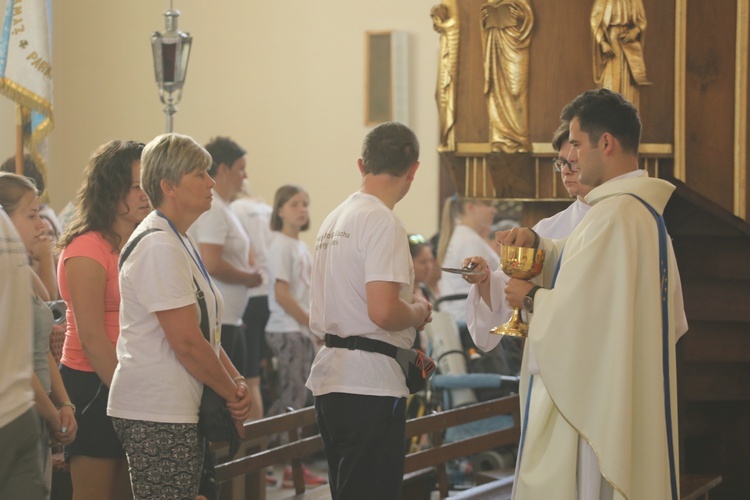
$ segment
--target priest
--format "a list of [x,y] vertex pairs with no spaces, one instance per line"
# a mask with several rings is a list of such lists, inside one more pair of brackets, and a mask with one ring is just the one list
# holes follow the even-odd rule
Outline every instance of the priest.
[[637,109],[617,93],[602,88],[580,95],[562,111],[562,119],[569,122],[569,142],[573,147],[567,161],[578,163],[581,183],[594,187],[585,198],[591,208],[568,238],[561,240],[546,239],[526,228],[497,233],[499,244],[542,248],[546,251],[545,268],[539,279],[543,286],[511,278],[504,292],[509,306],[525,308],[531,315],[529,336],[524,355],[521,390],[522,430],[514,489],[515,500],[549,498],[577,500],[658,498],[678,500],[679,476],[675,360],[675,343],[687,328],[673,250],[661,216],[675,187],[664,180],[648,178],[646,171],[639,170],[637,154],[641,127]]

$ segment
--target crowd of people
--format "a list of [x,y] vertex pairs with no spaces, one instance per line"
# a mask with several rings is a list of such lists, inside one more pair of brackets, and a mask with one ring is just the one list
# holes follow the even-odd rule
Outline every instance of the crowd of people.
[[[299,236],[311,227],[308,192],[298,184],[278,187],[271,206],[247,194],[246,150],[228,137],[216,137],[203,147],[184,134],[163,134],[148,143],[114,140],[99,147],[91,157],[64,226],[40,200],[44,181],[29,158],[19,176],[9,160],[0,173],[0,307],[0,445],[13,454],[0,456],[0,497],[37,499],[49,494],[51,479],[50,445],[63,445],[76,498],[214,498],[208,444],[198,424],[202,392],[208,387],[222,398],[239,436],[245,422],[314,404],[328,467],[328,479],[304,470],[307,485],[329,484],[333,499],[379,499],[400,497],[408,389],[401,364],[382,349],[429,351],[428,336],[421,335],[441,297],[453,298],[446,308],[473,347],[501,355],[510,374],[520,375],[523,430],[517,464],[514,498],[674,498],[677,464],[674,399],[674,343],[687,328],[671,243],[659,230],[659,216],[674,187],[638,169],[639,118],[636,109],[618,94],[603,90],[586,92],[565,108],[551,143],[558,155],[552,162],[574,202],[566,210],[533,226],[496,232],[497,244],[543,248],[547,253],[543,275],[531,282],[506,277],[491,241],[497,210],[492,201],[447,198],[437,244],[406,229],[393,208],[407,195],[419,169],[419,142],[411,129],[394,121],[379,125],[366,135],[358,163],[362,186],[324,218],[311,251]],[[488,333],[490,328],[508,319],[512,307],[524,307],[531,326],[527,345]],[[66,305],[64,344],[58,366],[48,347],[53,315],[47,304],[59,296]],[[277,398],[264,409],[262,367],[270,357],[275,358]],[[480,272],[440,276],[440,267],[469,267]],[[643,383],[663,375],[667,395]],[[612,421],[643,432],[623,433],[601,423]],[[580,363],[560,355],[573,346]],[[284,473],[284,486],[292,485],[290,468]],[[549,442],[560,452],[546,453]]]

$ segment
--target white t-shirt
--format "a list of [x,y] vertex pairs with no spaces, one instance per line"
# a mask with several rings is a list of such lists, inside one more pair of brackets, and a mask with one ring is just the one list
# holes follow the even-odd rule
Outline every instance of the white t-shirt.
[[[494,248],[472,228],[460,224],[455,227],[448,246],[442,267],[460,268],[462,260],[467,257],[480,256],[487,260],[491,269],[497,269],[500,265],[500,259]],[[439,285],[442,296],[457,294],[468,294],[471,289],[471,285],[463,279],[462,275],[443,272]],[[449,312],[456,322],[466,322],[466,300],[454,300],[441,303],[440,310]]]
[[181,238],[173,231],[168,222],[153,211],[138,227],[130,239],[149,228],[154,227],[164,230],[147,235],[135,248],[123,266],[119,275],[121,296],[120,319],[120,334],[116,349],[119,363],[115,371],[110,390],[107,415],[127,419],[169,423],[197,423],[203,384],[192,376],[181,363],[172,349],[158,320],[155,312],[175,309],[194,304],[199,318],[200,312],[196,296],[195,279],[204,295],[211,329],[211,342],[218,355],[220,339],[219,326],[223,304],[222,298],[216,287],[212,288],[199,269],[191,242],[186,238]]
[[[199,244],[210,244],[222,246],[222,259],[237,269],[248,272],[252,270],[249,264],[250,246],[250,240],[237,216],[214,190],[211,208],[200,216],[188,230],[188,234]],[[238,326],[242,324],[242,318],[247,302],[247,295],[248,287],[238,283],[226,283],[214,278],[214,283],[221,293],[225,302],[223,317],[224,324]]]
[[[376,281],[396,282],[400,285],[400,297],[411,304],[413,296],[414,272],[405,228],[399,218],[377,197],[357,191],[330,214],[323,223],[317,237],[313,261],[310,324],[312,333],[323,339],[326,333],[346,337],[358,335],[390,343],[402,348],[411,348],[417,331],[413,328],[392,332],[385,331],[370,320],[368,313],[365,283]],[[403,372],[395,360],[385,355],[358,350],[322,347],[316,356],[307,385],[316,396],[334,392],[380,396],[404,397],[409,395]]]
[[249,237],[255,261],[255,266],[260,272],[263,278],[263,282],[260,286],[248,288],[248,297],[266,296],[269,292],[269,284],[267,254],[267,249],[272,233],[270,227],[270,221],[272,213],[272,207],[268,204],[247,198],[241,198],[232,202],[230,207],[238,216],[240,221]]
[[0,428],[5,426],[29,410],[34,404],[34,395],[32,390],[33,358],[32,338],[33,340],[31,276],[28,264],[28,254],[13,225],[0,206]]
[[297,239],[293,239],[280,232],[275,232],[268,248],[270,280],[269,301],[270,316],[266,328],[266,332],[304,332],[308,331],[308,325],[301,325],[276,302],[274,283],[278,280],[287,282],[292,296],[304,311],[309,312],[312,257],[305,243]]

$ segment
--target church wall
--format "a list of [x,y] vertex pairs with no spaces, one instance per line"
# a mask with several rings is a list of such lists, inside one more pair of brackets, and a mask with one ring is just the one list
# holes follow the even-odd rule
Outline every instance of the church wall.
[[[175,0],[174,7],[182,12],[178,26],[195,38],[182,101],[174,118],[174,131],[190,135],[202,144],[215,134],[229,135],[248,150],[248,174],[253,190],[271,202],[276,188],[285,183],[300,183],[311,193],[311,231],[303,237],[309,244],[326,214],[359,186],[360,179],[356,164],[362,139],[370,128],[364,125],[365,63],[365,31],[402,30],[409,32],[409,124],[421,141],[421,166],[412,190],[397,208],[409,232],[433,233],[437,228],[437,185],[438,181],[437,116],[434,98],[437,67],[438,35],[433,31],[429,11],[435,0],[411,0],[284,2]],[[125,2],[100,2],[92,0],[72,0],[53,4],[55,127],[50,139],[50,191],[52,207],[61,209],[80,185],[82,169],[96,146],[114,138],[148,141],[165,129],[165,119],[154,79],[149,34],[164,27],[163,12],[170,6],[168,1],[132,0]],[[14,153],[14,105],[9,99],[0,99],[0,154],[4,158]]]

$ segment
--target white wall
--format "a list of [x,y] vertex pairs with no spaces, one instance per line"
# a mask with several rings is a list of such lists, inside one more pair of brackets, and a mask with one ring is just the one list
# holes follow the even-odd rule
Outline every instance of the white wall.
[[[311,196],[312,230],[304,237],[309,244],[326,214],[360,185],[356,164],[362,139],[370,128],[364,126],[365,31],[402,29],[410,34],[410,125],[420,139],[422,164],[411,193],[396,207],[408,230],[432,235],[437,229],[438,158],[437,153],[437,116],[434,94],[437,65],[438,35],[432,29],[429,10],[438,0],[279,1],[235,0],[174,0],[174,6],[181,11],[180,28],[194,36],[193,48],[183,98],[175,118],[174,131],[193,136],[201,144],[214,135],[229,135],[248,150],[248,172],[254,191],[271,201],[276,188],[285,183],[298,183],[307,188]],[[152,31],[162,30],[169,1],[139,0],[118,1],[70,0],[54,3],[53,75],[54,79],[55,128],[50,139],[50,193],[53,207],[59,209],[72,197],[81,181],[81,172],[91,152],[99,145],[113,138],[147,141],[164,131],[164,116],[154,80],[149,36]],[[0,158],[14,154],[14,106],[4,97],[0,103]]]

